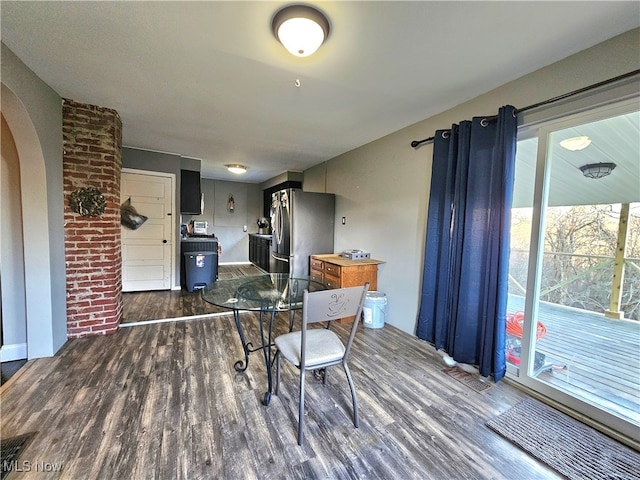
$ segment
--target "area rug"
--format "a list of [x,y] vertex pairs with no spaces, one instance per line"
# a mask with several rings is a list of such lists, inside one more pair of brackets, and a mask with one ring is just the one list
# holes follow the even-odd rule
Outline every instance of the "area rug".
[[526,452],[571,480],[640,479],[640,453],[581,423],[565,414],[545,405],[535,399],[527,399],[502,414],[488,421],[486,425],[500,435]]
[[489,389],[494,385],[491,381],[483,381],[479,379],[477,375],[474,375],[466,372],[455,366],[454,367],[450,367],[443,370],[446,374],[452,377],[465,385],[470,388],[479,393]]
[[0,446],[1,460],[0,467],[0,479],[3,479],[20,465],[17,462],[18,458],[22,452],[27,446],[36,434],[35,432],[25,434],[0,440]]

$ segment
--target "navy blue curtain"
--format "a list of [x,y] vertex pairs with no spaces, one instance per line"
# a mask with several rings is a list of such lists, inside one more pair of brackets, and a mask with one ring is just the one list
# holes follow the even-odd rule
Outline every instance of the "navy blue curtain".
[[517,121],[514,106],[505,106],[500,109],[498,116],[490,119],[479,117],[436,132],[434,141],[431,186],[428,212],[422,293],[416,335],[446,351],[455,361],[478,366],[481,376],[493,375],[496,382],[503,378],[506,370],[505,349],[505,338],[510,222],[510,211],[512,200],[517,128]]

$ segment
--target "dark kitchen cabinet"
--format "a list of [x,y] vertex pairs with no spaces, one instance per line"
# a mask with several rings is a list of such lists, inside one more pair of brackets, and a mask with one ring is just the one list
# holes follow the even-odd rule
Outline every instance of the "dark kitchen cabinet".
[[182,214],[200,215],[202,213],[201,208],[201,195],[200,172],[188,170],[181,170],[180,199],[180,210]]
[[271,251],[271,235],[249,234],[249,261],[264,271],[269,272],[270,257]]

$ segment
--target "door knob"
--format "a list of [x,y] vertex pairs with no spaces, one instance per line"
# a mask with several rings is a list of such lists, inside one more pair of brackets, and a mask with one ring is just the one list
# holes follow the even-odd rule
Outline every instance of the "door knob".
[[165,239],[161,242],[165,244],[167,243],[167,240]]

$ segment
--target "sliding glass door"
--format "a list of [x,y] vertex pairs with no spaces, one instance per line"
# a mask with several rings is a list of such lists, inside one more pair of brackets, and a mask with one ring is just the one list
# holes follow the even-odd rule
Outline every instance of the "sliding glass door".
[[640,424],[640,115],[636,101],[604,107],[523,130],[519,133],[514,200],[512,213],[510,275],[506,349],[509,377],[541,394],[629,437],[635,437]]

